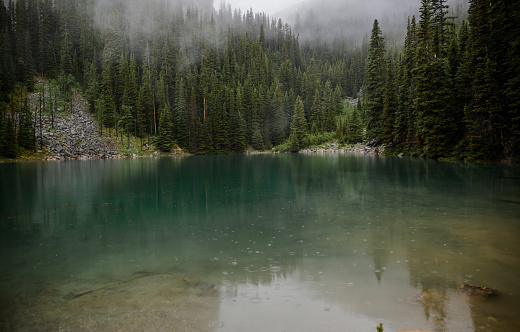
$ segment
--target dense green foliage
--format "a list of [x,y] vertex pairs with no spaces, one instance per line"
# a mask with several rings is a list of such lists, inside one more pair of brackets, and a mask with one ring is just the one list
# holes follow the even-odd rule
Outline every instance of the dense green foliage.
[[[381,143],[387,143],[392,151],[434,158],[454,158],[473,161],[492,161],[506,158],[517,160],[520,152],[518,148],[518,106],[517,99],[520,75],[518,56],[514,51],[520,41],[518,26],[520,6],[506,1],[491,2],[480,0],[470,1],[468,21],[457,27],[447,14],[448,10],[444,0],[421,0],[420,19],[417,24],[415,18],[409,20],[403,53],[396,57],[387,56],[390,61],[397,60],[396,80],[392,69],[388,69],[385,89],[378,83],[381,73],[374,64],[375,55],[369,56],[367,62],[365,111],[368,138]],[[380,34],[373,31],[369,54],[380,54]],[[374,112],[375,107],[383,110]]]
[[[361,45],[353,45],[344,40],[326,42],[319,39],[301,44],[289,25],[261,14],[234,12],[224,5],[217,13],[211,8],[194,9],[162,1],[30,0],[11,1],[0,10],[0,154],[9,157],[16,155],[18,148],[36,149],[28,100],[37,77],[56,81],[64,111],[73,90],[79,87],[89,102],[90,110],[104,128],[154,141],[160,150],[169,151],[176,145],[193,153],[243,152],[250,147],[261,150],[285,144],[294,152],[313,142],[308,137],[331,137],[328,133],[336,131],[336,138],[345,143],[356,143],[365,140],[375,144],[387,144],[390,151],[434,158],[456,158],[468,160],[493,160],[518,157],[520,145],[520,96],[519,24],[520,6],[509,1],[470,0],[469,19],[458,26],[448,16],[444,0],[421,0],[420,19],[409,19],[404,48],[401,52],[385,48],[384,28],[374,21],[371,38]],[[346,97],[359,97],[358,107],[344,107]]]

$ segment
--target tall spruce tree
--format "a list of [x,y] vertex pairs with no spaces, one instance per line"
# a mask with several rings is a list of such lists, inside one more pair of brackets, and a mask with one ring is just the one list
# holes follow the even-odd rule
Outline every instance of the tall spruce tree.
[[397,76],[398,82],[398,104],[395,115],[394,132],[393,142],[395,143],[395,151],[400,152],[409,152],[411,148],[415,146],[416,134],[416,127],[415,114],[413,104],[415,97],[415,82],[412,73],[416,66],[417,36],[416,22],[415,16],[408,20],[407,27],[407,33],[404,46],[403,54],[398,64],[398,72]]
[[381,142],[388,144],[393,142],[394,125],[395,121],[395,115],[397,107],[398,100],[397,99],[397,90],[395,77],[394,70],[394,65],[390,62],[387,67],[387,71],[385,88],[385,92],[383,110],[382,118],[381,119],[382,125]]
[[18,146],[26,149],[32,152],[35,148],[35,139],[34,122],[33,115],[30,108],[29,101],[27,93],[24,89],[19,90],[19,95],[21,106],[19,115],[18,134]]
[[285,135],[286,125],[286,117],[284,112],[283,95],[283,85],[278,81],[275,83],[276,87],[273,96],[272,103],[272,107],[271,107],[274,111],[271,133],[271,137],[273,145],[277,145],[282,144],[286,137]]
[[109,128],[113,128],[115,124],[115,107],[113,97],[112,83],[111,74],[111,67],[108,62],[104,62],[103,66],[101,82],[100,95],[102,118],[102,126]]
[[505,157],[509,156],[513,160],[520,161],[520,111],[520,62],[520,23],[520,2],[516,1],[498,0],[492,2],[490,16],[491,20],[490,25],[492,28],[489,48],[492,62],[499,65],[494,74],[495,79],[501,88],[498,90],[502,107],[502,113],[500,118],[503,122],[499,129],[501,133],[501,140],[506,153]]
[[451,109],[450,78],[448,74],[448,61],[441,45],[437,45],[442,39],[435,38],[440,32],[442,19],[438,18],[434,19],[436,12],[430,1],[423,0],[421,8],[421,18],[419,22],[417,56],[417,67],[414,71],[416,84],[416,91],[415,106],[418,135],[416,150],[428,157],[435,158],[447,156],[451,153],[450,149],[454,144],[453,136],[454,126]]
[[466,107],[467,140],[468,148],[467,156],[469,160],[492,160],[499,157],[503,149],[501,142],[501,129],[499,125],[501,121],[501,106],[497,98],[498,90],[494,77],[495,71],[495,64],[489,54],[490,35],[491,29],[490,2],[483,0],[471,0],[469,10],[470,35],[471,49],[469,54],[472,73],[471,77],[473,97],[470,105]]
[[163,152],[171,152],[173,145],[174,140],[173,139],[173,120],[170,106],[167,102],[164,107],[160,110],[159,123],[159,133],[156,141],[156,145],[159,150]]
[[366,64],[364,99],[364,105],[366,120],[366,138],[371,141],[373,140],[377,142],[381,141],[382,131],[382,125],[381,118],[383,113],[384,103],[384,95],[385,91],[384,87],[386,66],[385,51],[385,42],[378,21],[374,20]]
[[[230,105],[231,106],[229,111],[230,115],[230,126],[231,130],[230,137],[230,148],[232,152],[242,152],[246,150],[247,146],[246,129],[246,125],[244,117],[242,115],[242,109],[240,89],[236,92],[236,98],[231,97],[232,99]],[[234,91],[231,92],[233,95]]]
[[175,106],[175,112],[176,118],[175,120],[177,136],[176,134],[177,143],[182,149],[187,149],[189,144],[188,109],[186,102],[185,91],[186,88],[184,80],[180,75],[177,75]]
[[291,124],[291,129],[288,143],[290,151],[295,152],[299,151],[306,145],[307,129],[307,122],[305,116],[304,106],[302,100],[300,96],[298,96],[295,103],[294,113]]
[[359,107],[355,106],[352,111],[348,118],[348,123],[346,135],[347,137],[347,143],[354,144],[363,142],[363,132],[362,121],[361,117],[359,113]]

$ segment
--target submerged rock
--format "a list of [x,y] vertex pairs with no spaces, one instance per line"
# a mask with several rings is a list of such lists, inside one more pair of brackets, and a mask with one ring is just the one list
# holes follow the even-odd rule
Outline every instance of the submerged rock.
[[490,297],[498,295],[498,291],[494,289],[482,286],[477,286],[464,283],[459,288],[459,292],[461,292],[471,296],[477,296]]

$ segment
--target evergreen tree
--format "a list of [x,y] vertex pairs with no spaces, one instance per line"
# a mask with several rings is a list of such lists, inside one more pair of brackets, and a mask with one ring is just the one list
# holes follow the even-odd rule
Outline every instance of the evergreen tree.
[[156,141],[156,145],[159,150],[163,152],[171,152],[173,145],[173,120],[172,115],[169,104],[167,104],[160,110],[159,123],[159,133]]
[[499,157],[503,148],[501,141],[501,132],[499,124],[501,121],[501,107],[497,98],[497,88],[493,77],[495,73],[495,65],[490,57],[488,46],[490,42],[490,5],[489,1],[479,0],[470,0],[469,16],[471,45],[470,60],[472,72],[472,83],[473,99],[470,105],[466,109],[467,139],[468,149],[467,156],[469,160],[491,160]]
[[142,138],[148,133],[154,133],[154,127],[153,116],[154,108],[153,99],[150,82],[148,78],[149,73],[148,72],[147,67],[145,67],[143,73],[143,77],[141,87],[139,93],[137,104],[137,116],[136,118],[137,136]]
[[123,102],[125,86],[128,84],[128,79],[130,68],[127,60],[123,54],[121,54],[117,68],[114,85],[114,91],[113,95],[114,99],[114,104],[116,113],[121,114],[121,109]]
[[317,134],[323,132],[324,128],[323,122],[325,121],[323,112],[322,111],[322,104],[322,100],[320,90],[316,89],[314,96],[312,105],[310,113],[311,131],[312,134]]
[[417,67],[414,71],[416,85],[415,89],[416,93],[415,106],[417,121],[418,141],[415,149],[429,157],[436,158],[449,155],[453,142],[454,125],[450,106],[451,102],[450,93],[450,79],[448,73],[448,62],[442,53],[438,54],[434,53],[435,49],[439,50],[440,46],[435,46],[439,41],[434,38],[440,28],[438,21],[440,19],[433,20],[433,10],[431,4],[428,0],[422,0],[420,27],[418,31]]
[[363,133],[362,120],[358,110],[360,108],[356,106],[354,108],[347,121],[348,121],[347,134],[346,133],[347,138],[347,142],[351,144],[361,143],[363,140]]
[[128,142],[128,147],[129,149],[130,141],[130,136],[134,131],[134,127],[135,121],[132,110],[132,106],[122,104],[122,108],[121,113],[122,113],[121,120],[121,127],[125,129],[127,134]]
[[502,107],[500,118],[501,124],[499,129],[501,133],[501,141],[505,148],[506,157],[516,161],[520,160],[520,111],[520,61],[520,22],[520,2],[516,1],[498,0],[492,2],[490,10],[490,25],[492,28],[489,48],[491,58],[493,63],[497,64],[494,74],[495,79],[500,88],[498,90]]
[[188,148],[189,141],[188,112],[185,95],[185,86],[184,79],[179,75],[177,75],[176,93],[175,104],[175,109],[176,119],[177,143],[180,147],[184,149]]
[[196,88],[192,87],[189,102],[189,128],[188,126],[189,132],[189,151],[193,153],[198,152],[198,124],[197,111],[196,98],[195,89]]
[[271,107],[274,111],[271,136],[272,142],[274,146],[281,144],[285,139],[285,131],[287,126],[286,121],[286,117],[284,112],[283,93],[283,88],[282,84],[277,81],[275,90],[273,96],[272,103],[272,107]]
[[246,150],[247,146],[246,129],[246,125],[244,117],[242,115],[242,110],[240,88],[237,92],[235,102],[231,101],[230,118],[230,126],[231,130],[230,137],[230,147],[231,151],[236,152],[242,152]]
[[16,135],[15,124],[11,116],[6,114],[0,122],[0,156],[8,158],[16,158],[18,149]]
[[387,72],[385,88],[385,92],[383,109],[382,120],[382,128],[381,141],[387,144],[392,143],[393,139],[394,130],[395,116],[398,101],[397,98],[397,90],[395,77],[392,63],[390,62],[387,68]]
[[136,126],[137,104],[139,97],[139,93],[137,87],[137,80],[135,66],[135,58],[132,56],[130,60],[130,64],[128,69],[128,73],[126,76],[126,80],[124,86],[122,100],[122,107],[121,105],[123,116],[127,119],[132,119],[132,121],[126,122],[123,124],[127,132],[136,134]]
[[0,30],[0,94],[0,102],[7,102],[9,93],[14,87],[14,71],[12,57],[11,42],[9,39],[9,34],[7,29],[2,29],[4,30]]
[[348,138],[347,136],[348,124],[348,116],[339,116],[337,120],[336,134],[338,139],[340,143],[346,143]]
[[384,98],[385,67],[386,61],[384,57],[385,51],[385,43],[377,20],[375,20],[373,25],[368,56],[366,63],[364,98],[364,106],[366,119],[367,133],[367,139],[376,141],[377,142],[381,140],[382,128],[381,120],[384,104],[383,100]]
[[291,129],[289,139],[289,145],[290,151],[295,152],[299,151],[306,145],[307,129],[307,122],[305,116],[304,106],[300,96],[298,96],[295,103],[294,113],[291,124]]
[[18,91],[21,104],[21,107],[19,115],[18,134],[18,146],[26,149],[34,152],[35,146],[35,141],[34,122],[33,115],[30,109],[29,104],[27,93],[26,91],[20,89]]
[[199,151],[203,153],[210,154],[214,152],[215,152],[215,150],[212,136],[213,136],[211,125],[209,118],[205,118],[199,126],[200,129],[199,134]]
[[69,32],[66,30],[62,32],[63,38],[61,45],[60,61],[61,69],[61,74],[65,77],[73,73],[73,67],[72,48],[72,44],[70,38]]
[[113,97],[112,82],[110,73],[111,71],[109,63],[105,62],[103,66],[100,91],[99,95],[100,95],[102,119],[102,126],[109,128],[113,128],[115,124],[115,107]]
[[336,127],[335,117],[337,112],[336,111],[336,104],[334,101],[334,96],[330,81],[327,81],[324,88],[322,99],[321,111],[322,113],[323,123],[322,132],[332,132]]
[[252,138],[252,148],[258,151],[262,151],[266,148],[265,147],[262,135],[260,131],[260,128],[256,127],[253,131]]

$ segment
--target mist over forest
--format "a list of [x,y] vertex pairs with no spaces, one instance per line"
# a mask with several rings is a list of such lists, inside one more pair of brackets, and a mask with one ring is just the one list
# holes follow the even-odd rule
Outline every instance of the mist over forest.
[[[361,42],[364,37],[368,37],[374,19],[378,20],[387,38],[391,38],[394,46],[401,47],[404,40],[407,18],[419,14],[420,0],[365,0],[361,1],[353,0],[307,0],[276,13],[275,16],[280,17],[291,25],[296,33],[299,34],[301,40],[314,40],[318,39],[331,41],[335,39],[347,39],[352,42],[357,43]],[[468,0],[450,0],[446,3],[450,6],[450,15],[459,18],[458,22],[467,17]]]
[[[42,139],[36,140],[34,111],[42,117],[71,112],[72,98],[79,95],[86,100],[91,115],[98,121],[102,134],[137,139],[162,151],[181,150],[192,153],[238,153],[251,150],[296,151],[328,142],[343,144],[363,143],[386,147],[386,152],[423,157],[478,161],[515,160],[520,152],[520,119],[518,112],[520,89],[520,22],[520,2],[476,0],[467,0],[333,1],[307,1],[273,15],[234,8],[224,2],[216,9],[212,0],[8,0],[0,10],[0,155],[12,158],[24,151],[35,151],[37,144],[43,149]],[[36,111],[28,98],[38,93],[42,101]]]

